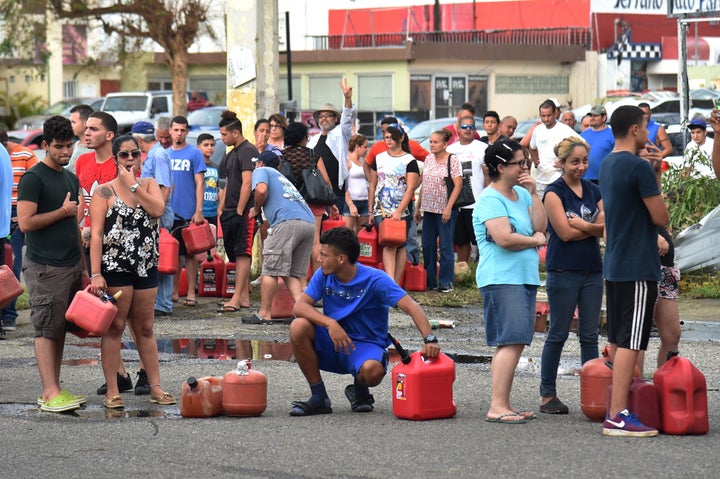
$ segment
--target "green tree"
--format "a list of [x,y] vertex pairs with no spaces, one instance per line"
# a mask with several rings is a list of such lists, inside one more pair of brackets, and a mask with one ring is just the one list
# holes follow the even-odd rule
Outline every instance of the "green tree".
[[42,24],[43,12],[50,12],[55,18],[82,21],[98,21],[107,35],[117,34],[120,38],[150,39],[162,47],[166,55],[166,62],[172,75],[174,112],[184,115],[187,111],[187,68],[189,47],[194,43],[201,32],[207,33],[212,38],[216,37],[208,21],[211,0],[28,0],[0,0],[0,14],[5,20],[5,39],[0,44],[0,54],[11,52],[24,52],[24,58],[34,58],[38,56],[37,49],[28,57],[28,48],[37,45],[39,37],[44,40],[44,29],[30,28]]

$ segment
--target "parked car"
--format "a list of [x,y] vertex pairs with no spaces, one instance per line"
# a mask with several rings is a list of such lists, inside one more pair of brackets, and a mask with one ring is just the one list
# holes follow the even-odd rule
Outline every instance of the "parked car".
[[44,159],[46,154],[44,149],[42,149],[43,133],[43,129],[23,129],[19,130],[7,131],[9,141],[26,147],[33,151],[33,152],[40,162]]
[[[118,130],[120,134],[129,132],[133,124],[139,121],[146,121],[153,122],[160,115],[173,116],[173,93],[169,90],[125,92],[109,93],[102,105],[101,110],[109,113],[114,116],[118,124]],[[199,91],[201,97],[208,99],[205,91]],[[191,92],[187,93],[189,100]]]
[[219,130],[219,123],[221,119],[221,113],[227,109],[225,106],[212,106],[199,109],[192,112],[187,117],[189,125],[191,131],[196,130]]
[[516,141],[521,141],[525,136],[533,125],[537,124],[541,120],[538,118],[534,118],[536,119],[531,119],[519,121],[516,129],[512,138]]
[[52,116],[59,115],[69,118],[71,109],[77,105],[84,104],[91,106],[94,110],[98,110],[102,104],[104,98],[100,97],[79,97],[60,101],[54,104],[40,114],[36,115],[19,118],[15,123],[14,128],[17,130],[27,130],[42,129],[44,121]]
[[[446,126],[457,123],[457,117],[446,117],[437,119],[427,120],[419,123],[408,132],[408,137],[418,142],[424,148],[429,151],[429,136],[434,132],[440,130]],[[487,133],[483,130],[482,130],[483,118],[475,116],[475,121],[478,135],[482,137]]]

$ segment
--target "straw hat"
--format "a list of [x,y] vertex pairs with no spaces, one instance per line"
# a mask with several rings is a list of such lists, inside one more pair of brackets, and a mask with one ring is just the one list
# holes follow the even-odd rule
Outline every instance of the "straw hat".
[[340,116],[340,112],[331,104],[327,103],[324,105],[319,109],[314,111],[313,113],[313,117],[316,123],[318,123],[318,117],[321,113],[326,112],[333,113],[339,121]]

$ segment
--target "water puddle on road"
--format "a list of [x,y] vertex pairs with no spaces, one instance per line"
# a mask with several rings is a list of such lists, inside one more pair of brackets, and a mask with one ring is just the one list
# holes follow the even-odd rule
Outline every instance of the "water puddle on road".
[[31,404],[19,403],[6,403],[0,405],[0,416],[7,417],[19,417],[23,418],[32,417],[47,419],[78,418],[89,420],[108,420],[128,418],[157,418],[172,419],[181,418],[179,410],[179,406],[164,406],[137,408],[127,407],[124,409],[109,409],[105,408],[101,405],[89,405],[76,410],[64,413],[51,413],[40,411],[39,406]]

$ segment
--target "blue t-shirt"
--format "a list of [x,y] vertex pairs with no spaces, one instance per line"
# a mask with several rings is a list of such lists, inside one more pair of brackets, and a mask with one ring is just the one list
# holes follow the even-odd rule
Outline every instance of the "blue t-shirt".
[[[567,270],[571,271],[596,272],[602,271],[602,260],[599,245],[598,237],[591,237],[580,240],[564,242],[554,230],[550,222],[548,226],[549,235],[546,258],[546,267],[548,271]],[[566,214],[575,215],[590,223],[595,223],[600,211],[597,205],[601,198],[599,186],[584,180],[581,181],[582,191],[582,198],[578,197],[575,193],[565,182],[562,177],[546,187],[545,196],[551,192],[557,195],[561,201]]]
[[660,124],[651,119],[647,123],[648,135],[648,142],[650,142],[656,146],[660,147],[657,143],[657,135],[659,130]]
[[351,339],[374,343],[384,348],[390,344],[388,337],[389,308],[395,306],[407,293],[401,288],[383,271],[357,263],[357,275],[347,283],[340,282],[335,275],[324,275],[321,268],[316,271],[304,292],[317,302],[322,298],[324,314],[338,321]]
[[206,165],[206,169],[204,179],[204,190],[203,213],[204,217],[216,217],[218,214],[218,187],[219,177],[217,165],[211,163]]
[[258,184],[263,183],[267,185],[268,189],[268,195],[265,202],[262,207],[263,212],[271,227],[281,222],[289,220],[300,220],[315,224],[314,216],[301,195],[292,183],[274,168],[264,167],[254,169],[252,176],[252,188],[254,191]]
[[166,149],[171,159],[173,178],[173,182],[175,186],[172,199],[172,207],[176,216],[186,220],[191,219],[195,212],[196,206],[196,188],[194,174],[206,172],[206,167],[204,157],[198,148],[193,145],[187,144],[183,149],[175,150],[172,146]]
[[154,178],[159,186],[170,188],[170,192],[168,196],[168,200],[165,206],[164,214],[172,211],[173,183],[172,165],[169,154],[157,141],[150,149],[143,164],[141,178]]
[[610,154],[601,166],[599,179],[605,214],[605,226],[607,241],[603,271],[606,280],[615,282],[628,281],[656,281],[660,279],[660,262],[657,246],[658,229],[652,222],[650,214],[642,199],[660,194],[655,175],[649,163],[629,152],[623,151]]
[[591,127],[581,133],[581,137],[589,144],[590,148],[588,155],[589,163],[588,168],[583,176],[584,180],[597,180],[601,163],[612,151],[615,144],[615,140],[611,128],[607,127],[599,131],[594,131]]
[[481,194],[473,212],[473,226],[478,244],[480,261],[476,270],[476,282],[478,287],[502,284],[525,285],[539,285],[539,257],[536,248],[529,248],[517,251],[512,251],[499,246],[487,236],[486,221],[494,218],[507,217],[515,232],[531,237],[534,233],[528,209],[532,204],[532,199],[528,191],[519,185],[512,188],[518,196],[518,201],[511,201],[492,187],[485,188]]

